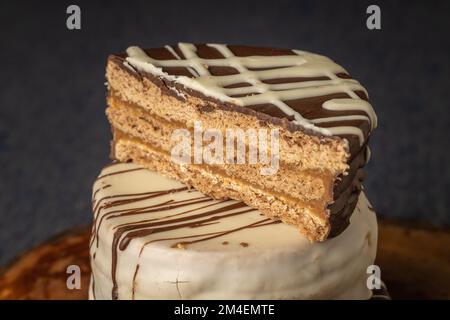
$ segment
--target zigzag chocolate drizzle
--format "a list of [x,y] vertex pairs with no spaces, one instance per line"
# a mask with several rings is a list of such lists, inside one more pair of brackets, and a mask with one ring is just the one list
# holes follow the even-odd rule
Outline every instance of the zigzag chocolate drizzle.
[[[114,222],[114,232],[112,248],[112,259],[111,276],[113,284],[112,299],[118,299],[118,285],[116,279],[118,252],[126,250],[131,241],[136,238],[142,238],[147,239],[141,249],[141,253],[148,244],[164,241],[171,242],[170,246],[175,249],[186,249],[189,245],[214,239],[249,228],[263,227],[280,222],[259,216],[252,223],[244,222],[238,226],[231,228],[224,227],[220,229],[220,224],[226,219],[238,215],[253,214],[258,211],[253,209],[238,201],[230,200],[215,200],[185,187],[156,190],[145,192],[125,194],[119,194],[98,198],[99,191],[107,187],[111,187],[114,184],[110,181],[105,185],[101,184],[93,193],[93,203],[94,219],[91,243],[91,249],[98,249],[100,236],[99,231],[106,220],[114,220],[126,218],[126,222]],[[105,177],[129,173],[144,169],[136,168],[129,170],[117,170],[99,177],[97,182]],[[218,225],[217,231],[211,232],[202,231],[202,227],[212,224]],[[179,237],[167,236],[167,232],[178,230]],[[135,276],[140,268],[136,266]],[[121,164],[117,164],[118,169]]]

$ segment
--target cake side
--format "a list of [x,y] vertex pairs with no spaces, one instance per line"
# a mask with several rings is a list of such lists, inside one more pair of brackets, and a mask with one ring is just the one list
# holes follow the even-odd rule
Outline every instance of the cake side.
[[376,251],[377,231],[375,216],[365,196],[361,194],[349,227],[339,236],[323,243],[311,243],[291,226],[269,219],[256,210],[234,200],[214,200],[174,180],[163,177],[134,164],[117,163],[105,168],[94,184],[93,191],[94,222],[90,247],[93,276],[91,284],[91,298],[98,299],[337,299],[368,299],[371,294],[366,285],[366,268],[373,263]]

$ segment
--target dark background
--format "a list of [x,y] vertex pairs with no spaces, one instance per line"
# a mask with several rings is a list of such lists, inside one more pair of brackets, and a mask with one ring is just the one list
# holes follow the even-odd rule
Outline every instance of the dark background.
[[[327,55],[342,65],[367,88],[379,119],[379,126],[372,136],[372,159],[367,169],[366,191],[380,215],[401,219],[419,220],[435,224],[449,224],[450,155],[448,127],[450,123],[449,51],[450,9],[449,2],[373,1],[381,7],[382,30],[372,31],[366,28],[366,8],[371,3],[363,1],[173,1],[85,1],[66,1],[0,2],[0,265],[6,263],[18,253],[71,226],[90,223],[91,219],[90,202],[92,182],[103,165],[107,163],[110,134],[104,114],[105,103],[104,68],[108,53],[123,51],[128,45],[155,46],[179,42],[218,42],[298,48]],[[81,6],[82,30],[70,32],[66,27],[66,7],[73,3]]]

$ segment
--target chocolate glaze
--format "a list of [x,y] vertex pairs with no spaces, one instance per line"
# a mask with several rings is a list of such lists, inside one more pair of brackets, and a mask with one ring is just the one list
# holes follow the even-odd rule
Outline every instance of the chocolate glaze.
[[135,296],[136,282],[136,278],[139,271],[140,265],[138,264],[137,263],[133,277],[132,294],[132,300],[135,300]]

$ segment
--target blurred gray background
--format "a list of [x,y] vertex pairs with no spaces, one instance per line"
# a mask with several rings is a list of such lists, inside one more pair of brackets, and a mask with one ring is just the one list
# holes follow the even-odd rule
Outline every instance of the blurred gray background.
[[[42,1],[28,2],[16,1],[0,2],[0,265],[4,265],[20,252],[69,227],[89,223],[91,219],[90,203],[91,185],[102,166],[107,163],[110,133],[104,114],[105,103],[104,68],[108,53],[123,51],[128,45],[155,46],[179,42],[218,42],[298,48],[327,55],[342,65],[368,89],[371,100],[379,116],[379,126],[372,138],[372,160],[368,166],[367,193],[380,215],[399,219],[418,220],[438,225],[449,224],[450,156],[448,144],[450,119],[449,54],[450,6],[448,1],[376,1],[382,12],[382,30],[372,31],[366,28],[366,8],[372,2],[358,1],[177,1]],[[66,7],[73,3],[79,5],[82,11],[82,30],[70,32],[66,27]]]

